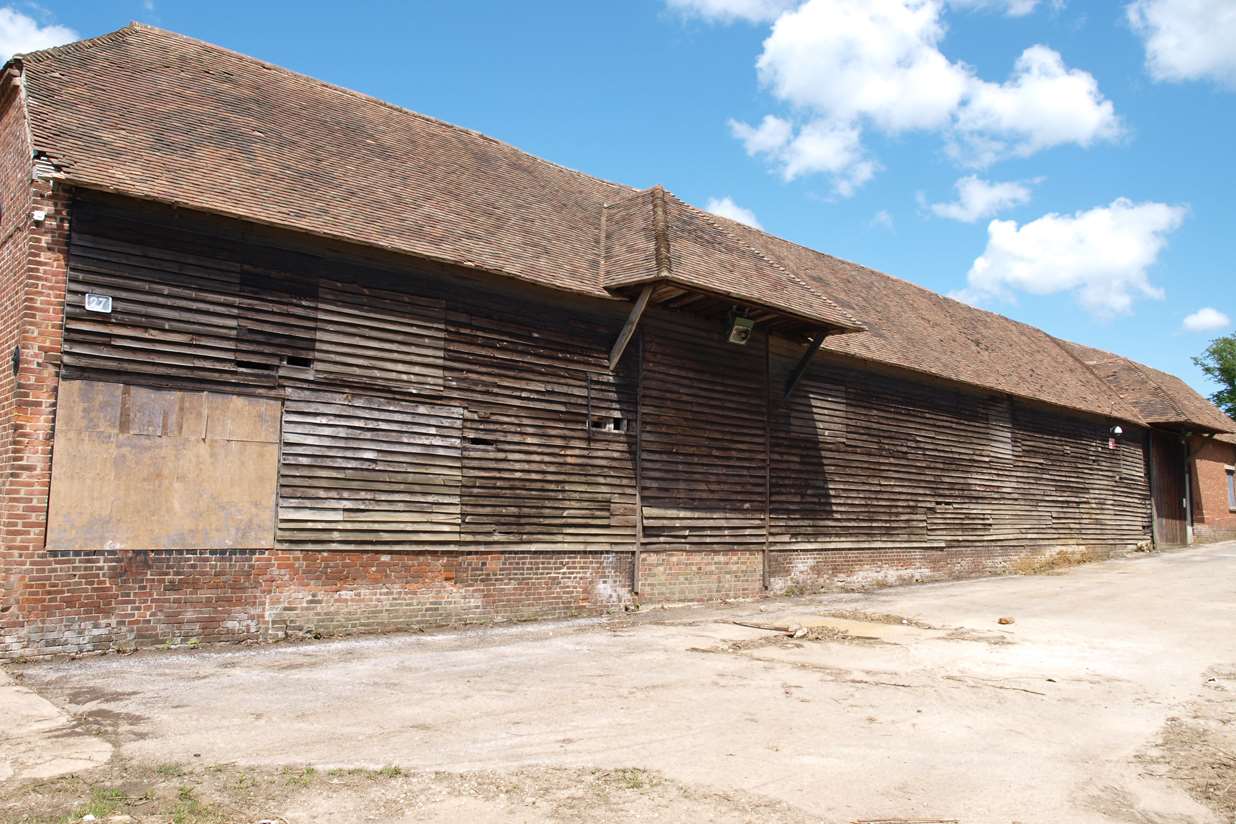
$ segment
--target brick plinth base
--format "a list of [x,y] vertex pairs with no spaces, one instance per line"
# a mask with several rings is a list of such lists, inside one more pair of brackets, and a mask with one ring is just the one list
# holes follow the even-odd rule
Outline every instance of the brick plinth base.
[[1236,524],[1226,525],[1194,524],[1194,539],[1196,543],[1209,543],[1236,540]]
[[1037,561],[1045,562],[1058,553],[1069,553],[1072,557],[1097,560],[1136,548],[1132,544],[1041,547],[1012,546],[951,550],[916,549],[797,551],[772,553],[770,559],[770,590],[775,593],[814,591],[827,588],[863,590],[876,587],[1004,574],[1018,571],[1020,561],[1031,569]]
[[[161,551],[43,552],[27,559],[18,584],[0,606],[0,660],[117,651],[153,645],[277,640],[308,635],[338,636],[501,621],[570,617],[620,609],[631,602],[631,552],[375,552],[251,550]],[[848,550],[771,552],[770,587],[773,594],[839,588],[851,589],[1008,572],[1017,559],[1048,553],[1019,546],[979,551],[901,550]],[[696,602],[759,597],[762,593],[763,553],[757,550],[646,551],[642,554],[639,601],[646,604]],[[1061,548],[1097,557],[1128,547],[1114,547]]]
[[619,608],[629,599],[630,553],[444,553],[290,552],[271,550],[213,550],[209,551],[51,552],[31,561],[17,597],[0,616],[0,659],[112,651],[168,643],[274,640],[307,634],[342,635],[502,620],[563,617]]

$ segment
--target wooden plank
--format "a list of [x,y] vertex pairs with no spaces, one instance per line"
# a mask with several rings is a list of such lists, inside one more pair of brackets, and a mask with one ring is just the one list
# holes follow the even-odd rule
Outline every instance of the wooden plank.
[[812,360],[822,345],[828,334],[822,331],[814,336],[799,361],[791,372],[785,384],[784,399],[789,399],[801,379],[809,367]]
[[647,284],[643,288],[637,298],[632,309],[610,352],[609,359],[609,367],[611,371],[615,369],[635,332],[641,318],[647,306],[653,290],[653,284]]
[[292,391],[285,405],[279,493],[277,541],[282,547],[328,542],[335,546],[367,547],[377,543],[458,540],[460,532],[461,436],[462,408],[329,392]]

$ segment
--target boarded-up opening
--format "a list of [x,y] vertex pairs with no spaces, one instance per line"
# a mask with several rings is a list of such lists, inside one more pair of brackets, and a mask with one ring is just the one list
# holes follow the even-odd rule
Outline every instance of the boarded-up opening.
[[197,391],[158,390],[115,383],[67,380],[60,383],[46,547],[59,550],[260,548],[272,546],[278,454],[280,403],[276,400]]

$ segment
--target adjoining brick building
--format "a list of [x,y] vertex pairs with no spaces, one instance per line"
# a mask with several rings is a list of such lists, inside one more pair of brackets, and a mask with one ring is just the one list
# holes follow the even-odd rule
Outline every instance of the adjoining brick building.
[[1230,536],[1236,507],[1223,484],[1236,460],[1236,425],[1175,379],[691,207],[659,187],[637,191],[548,163],[486,137],[182,36],[137,24],[99,38],[16,58],[6,65],[0,118],[0,341],[11,364],[1,379],[0,658],[115,649],[168,640],[229,641],[567,615],[644,602],[743,597],[800,586],[914,580],[1000,571],[1023,556],[1081,549],[1098,553]]

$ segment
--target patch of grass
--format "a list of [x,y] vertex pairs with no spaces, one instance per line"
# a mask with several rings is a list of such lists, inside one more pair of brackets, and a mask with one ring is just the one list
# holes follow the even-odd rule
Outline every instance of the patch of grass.
[[299,769],[292,767],[285,767],[281,772],[283,779],[287,784],[299,786],[309,786],[317,776],[317,772],[315,768],[307,766]]
[[653,785],[655,781],[653,774],[646,770],[638,768],[620,768],[612,770],[600,771],[598,777],[602,783],[628,790],[642,790]]
[[180,764],[168,762],[158,765],[156,769],[156,774],[165,778],[174,778],[183,776],[185,772],[184,768]]
[[373,780],[398,778],[406,775],[405,771],[396,765],[388,765],[379,769],[359,768],[333,768],[327,771],[326,775],[331,778],[339,778],[358,777]]
[[92,788],[90,799],[84,804],[62,820],[67,821],[79,821],[87,815],[92,815],[97,819],[101,819],[116,813],[122,808],[126,799],[125,793],[118,788],[97,786]]
[[222,820],[222,814],[212,805],[198,799],[193,788],[188,786],[178,787],[175,803],[171,811],[170,819],[173,824],[211,824]]

